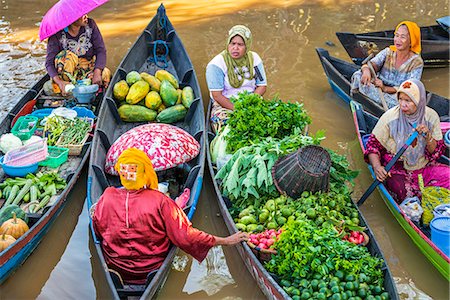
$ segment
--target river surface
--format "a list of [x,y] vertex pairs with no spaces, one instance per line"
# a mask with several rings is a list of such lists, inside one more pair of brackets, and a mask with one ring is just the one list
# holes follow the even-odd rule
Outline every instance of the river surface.
[[[382,0],[377,2],[356,0],[264,1],[255,0],[219,1],[198,0],[194,1],[165,1],[168,16],[182,39],[196,70],[205,103],[208,99],[204,72],[207,62],[224,48],[228,30],[235,24],[245,24],[253,31],[253,49],[263,58],[269,83],[267,97],[278,95],[282,99],[303,102],[313,119],[310,132],[325,128],[327,137],[324,145],[347,155],[354,168],[361,170],[355,190],[355,200],[372,181],[362,159],[348,106],[331,91],[315,51],[315,47],[324,47],[333,55],[350,60],[335,35],[336,31],[360,32],[391,29],[400,21],[406,19],[412,20],[423,26],[435,23],[435,19],[449,13],[447,0],[419,1]],[[88,217],[83,203],[86,191],[84,172],[69,199],[69,203],[39,246],[20,269],[0,286],[0,299],[83,299],[108,298],[108,292],[98,262],[89,255],[93,245],[88,230]],[[1,118],[37,79],[45,73],[44,66],[46,44],[38,40],[39,21],[55,1],[39,0],[1,0],[0,5],[0,112]],[[374,192],[361,209],[379,243],[404,299],[449,299],[449,285],[420,252],[389,212],[378,193]],[[108,66],[114,70],[140,33],[156,12],[159,2],[112,0],[90,14],[96,21],[103,35],[108,51]],[[226,286],[211,297],[202,291],[189,295],[182,290],[190,269],[190,262],[183,272],[172,270],[159,298],[164,299],[259,299],[264,297],[242,263],[235,248],[224,248],[229,269],[235,283]],[[220,217],[209,175],[205,179],[199,205],[193,222],[196,227],[217,235],[226,236],[226,229]],[[423,81],[429,90],[449,98],[449,68],[424,71]]]

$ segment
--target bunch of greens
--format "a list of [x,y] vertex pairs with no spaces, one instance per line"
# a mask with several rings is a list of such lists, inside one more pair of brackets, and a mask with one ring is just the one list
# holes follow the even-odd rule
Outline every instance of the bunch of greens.
[[332,275],[338,270],[355,275],[363,273],[371,279],[372,284],[378,284],[382,285],[383,278],[381,270],[383,260],[375,257],[371,255],[366,247],[361,247],[341,239],[338,232],[334,229],[332,225],[319,227],[311,221],[305,220],[290,220],[285,226],[283,232],[275,243],[275,247],[277,252],[265,266],[268,271],[276,274],[285,279],[298,278],[312,279],[313,274],[319,274],[324,277]]
[[227,122],[230,128],[230,132],[226,136],[228,152],[233,153],[242,147],[261,142],[267,137],[281,138],[292,135],[295,129],[303,131],[307,124],[311,124],[311,119],[303,108],[303,104],[295,103],[285,103],[277,98],[270,100],[264,100],[260,95],[244,92],[239,94],[237,98],[232,98],[234,105],[234,110]]
[[[252,196],[256,198],[267,196],[277,196],[276,188],[273,182],[271,170],[277,160],[282,156],[293,152],[303,146],[314,144],[319,144],[323,138],[323,132],[319,132],[313,137],[300,135],[297,128],[292,136],[288,136],[282,139],[267,138],[260,143],[240,148],[220,170],[214,178],[221,180],[221,185],[223,194],[233,200],[245,201]],[[246,206],[242,202],[240,206]]]
[[353,180],[356,178],[360,171],[355,171],[350,169],[350,165],[346,157],[342,155],[340,155],[333,151],[329,149],[327,149],[330,155],[332,163],[330,170],[330,180],[331,184],[335,184],[338,186],[343,185],[347,182],[353,184]]

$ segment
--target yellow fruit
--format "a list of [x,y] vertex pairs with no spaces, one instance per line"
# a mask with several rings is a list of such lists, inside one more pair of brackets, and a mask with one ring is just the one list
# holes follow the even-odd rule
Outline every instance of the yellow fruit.
[[146,97],[150,90],[150,86],[149,85],[146,81],[140,80],[139,80],[131,86],[129,91],[126,97],[126,102],[130,104],[136,104],[140,101]]
[[174,75],[165,70],[159,70],[155,73],[155,77],[160,81],[166,80],[169,81],[172,86],[176,89],[180,88],[179,87],[179,84],[177,79],[176,79]]
[[161,83],[156,77],[144,72],[140,73],[141,78],[149,84],[152,91],[154,91],[159,92]]
[[178,96],[178,100],[177,100],[176,104],[182,104],[182,91],[181,89],[177,89]]
[[126,81],[125,80],[121,80],[114,85],[113,90],[113,95],[116,100],[121,101],[125,100],[126,97],[129,91],[129,87]]
[[166,106],[162,103],[158,108],[157,110],[158,114],[165,109],[166,109]]
[[157,110],[162,103],[162,100],[159,94],[155,91],[150,91],[145,98],[145,106],[153,110]]

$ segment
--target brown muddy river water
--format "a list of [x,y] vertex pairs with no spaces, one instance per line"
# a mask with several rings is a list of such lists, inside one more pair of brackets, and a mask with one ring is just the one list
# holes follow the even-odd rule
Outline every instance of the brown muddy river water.
[[[164,3],[169,17],[182,39],[197,72],[205,103],[208,99],[204,71],[208,61],[223,49],[227,32],[234,24],[245,24],[251,29],[254,37],[253,49],[263,58],[268,78],[268,96],[278,95],[283,99],[303,102],[314,120],[310,130],[326,129],[327,138],[324,145],[347,155],[354,168],[361,170],[355,193],[355,200],[371,184],[370,176],[362,160],[349,107],[331,91],[315,51],[315,47],[325,47],[333,55],[350,60],[335,35],[336,31],[360,32],[391,29],[400,21],[407,19],[418,22],[421,26],[434,24],[436,18],[448,14],[449,9],[447,0],[416,1],[382,0],[377,2],[356,0],[264,1],[251,0],[229,1],[198,1],[168,1]],[[0,286],[0,299],[82,299],[109,298],[98,262],[89,255],[93,246],[88,230],[88,219],[86,209],[83,205],[86,190],[84,174],[70,197],[70,201],[45,238],[21,268]],[[2,0],[0,4],[0,116],[9,110],[32,83],[44,74],[45,44],[37,39],[39,23],[45,13],[56,1],[14,0]],[[376,236],[404,299],[449,299],[449,285],[419,251],[386,208],[378,192],[374,192],[361,209]],[[108,66],[114,70],[131,45],[156,12],[159,2],[112,0],[90,14],[96,21],[103,34],[108,50]],[[224,248],[228,266],[235,282],[209,297],[204,291],[189,295],[181,291],[190,270],[189,263],[184,272],[172,270],[159,298],[164,299],[259,299],[264,297],[242,263],[235,248]],[[193,222],[196,227],[218,235],[226,235],[226,229],[220,217],[209,175],[206,176],[198,208]],[[449,98],[449,69],[425,70],[423,80],[428,90]],[[326,41],[332,42],[335,46],[327,46]]]

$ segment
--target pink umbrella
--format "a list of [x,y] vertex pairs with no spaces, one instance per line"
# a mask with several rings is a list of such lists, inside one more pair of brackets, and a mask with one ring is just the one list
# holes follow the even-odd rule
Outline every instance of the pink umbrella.
[[103,4],[109,0],[60,0],[47,12],[42,21],[40,25],[39,33],[39,37],[41,41],[60,31],[74,22],[84,15],[90,12],[99,6]]

